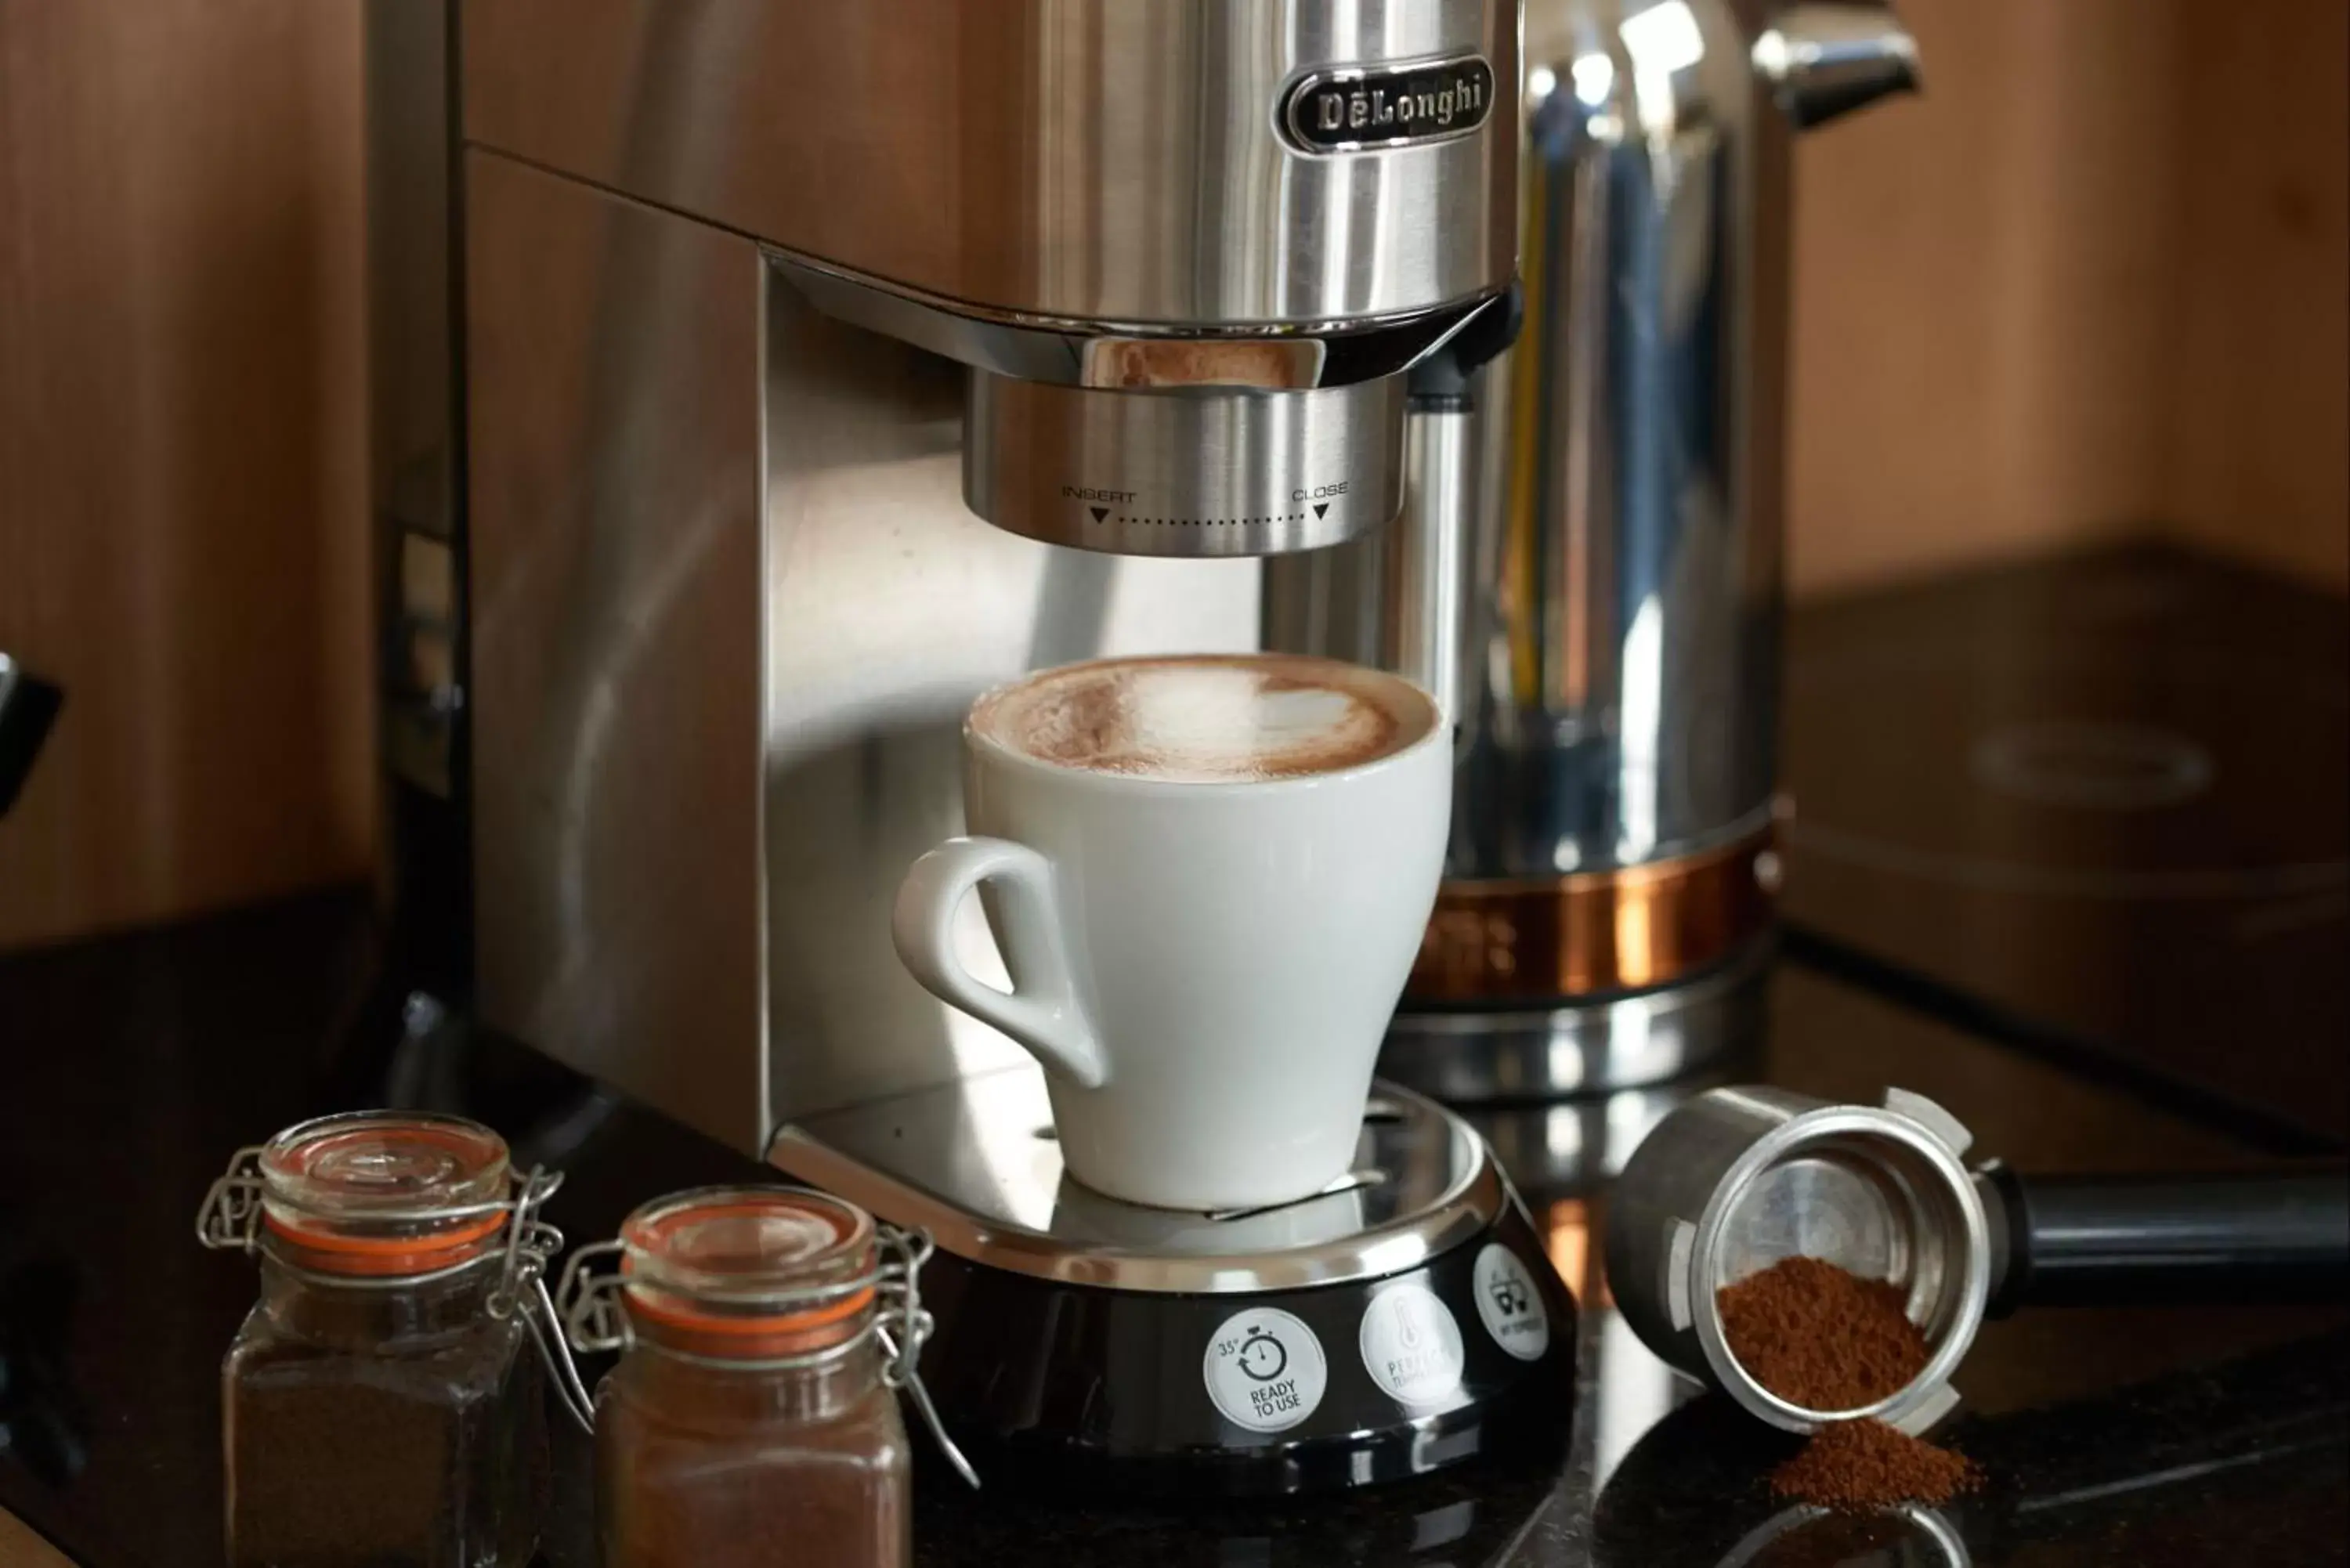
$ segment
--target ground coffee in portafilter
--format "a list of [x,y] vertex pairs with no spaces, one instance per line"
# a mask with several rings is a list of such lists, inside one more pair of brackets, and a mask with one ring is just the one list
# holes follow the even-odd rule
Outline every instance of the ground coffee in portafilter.
[[[1924,1334],[1906,1314],[1906,1293],[1889,1282],[1863,1280],[1823,1260],[1793,1256],[1718,1291],[1716,1299],[1729,1348],[1740,1366],[1773,1394],[1811,1411],[1862,1408],[1893,1394],[1917,1377],[1931,1357]],[[1970,1461],[1877,1421],[1865,1419],[1826,1423],[1770,1479],[1773,1493],[1792,1501],[1843,1511],[1866,1511],[1914,1503],[1936,1506],[1980,1483],[1980,1473]]]
[[1727,1344],[1742,1367],[1772,1393],[1807,1410],[1825,1412],[1864,1407],[1894,1394],[1915,1378],[1931,1357],[1923,1332],[1907,1317],[1905,1291],[1889,1282],[1863,1280],[1822,1260],[1799,1256],[1786,1259],[1720,1290],[1717,1298]]

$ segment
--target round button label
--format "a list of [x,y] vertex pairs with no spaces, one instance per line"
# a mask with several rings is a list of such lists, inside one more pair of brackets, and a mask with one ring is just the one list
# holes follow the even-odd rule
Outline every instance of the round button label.
[[1442,1402],[1458,1389],[1464,1365],[1464,1350],[1458,1325],[1449,1309],[1434,1293],[1419,1284],[1404,1284],[1379,1293],[1366,1308],[1358,1334],[1359,1349],[1367,1370],[1378,1386],[1401,1404],[1428,1405]]
[[1227,1419],[1253,1432],[1282,1431],[1307,1418],[1320,1404],[1326,1386],[1327,1369],[1323,1349],[1311,1329],[1298,1317],[1283,1311],[1263,1308],[1235,1314],[1219,1325],[1209,1343],[1203,1361],[1203,1381],[1211,1402]]
[[1503,1244],[1489,1243],[1479,1254],[1472,1275],[1477,1310],[1487,1333],[1503,1351],[1523,1361],[1538,1360],[1548,1348],[1550,1334],[1546,1308],[1532,1272],[1523,1259]]

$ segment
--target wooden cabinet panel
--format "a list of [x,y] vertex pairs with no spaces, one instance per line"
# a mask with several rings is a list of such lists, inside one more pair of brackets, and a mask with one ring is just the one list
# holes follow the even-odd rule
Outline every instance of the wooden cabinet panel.
[[2162,520],[2173,535],[2341,588],[2350,586],[2350,6],[2338,0],[2260,0],[2221,11],[2196,6],[2207,27],[2182,54],[2178,109],[2189,128],[2178,168],[2180,243]]
[[2325,0],[1895,0],[1920,40],[1926,92],[1819,130],[1798,142],[1789,513],[1791,580],[1798,593],[2161,529],[2341,586],[2350,581],[2345,252],[2345,5]]
[[318,0],[12,0],[0,5],[0,646],[68,689],[67,707],[17,808],[0,824],[0,946],[154,919],[360,873],[368,852],[371,771],[367,687],[358,7]]

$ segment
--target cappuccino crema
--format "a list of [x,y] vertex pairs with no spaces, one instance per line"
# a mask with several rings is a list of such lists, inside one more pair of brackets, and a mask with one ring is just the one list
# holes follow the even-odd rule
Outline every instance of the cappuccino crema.
[[1300,655],[1262,654],[1136,658],[1102,660],[1046,670],[983,696],[970,713],[972,731],[1015,753],[1062,767],[1180,783],[1247,783],[1333,773],[1362,765],[1402,751],[1434,730],[1439,717],[1431,699],[1400,678],[1336,660]]

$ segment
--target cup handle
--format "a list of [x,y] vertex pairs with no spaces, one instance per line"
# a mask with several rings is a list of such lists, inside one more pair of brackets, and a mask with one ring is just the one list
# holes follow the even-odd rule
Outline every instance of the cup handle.
[[[1052,1067],[1087,1088],[1102,1088],[1108,1077],[1106,1059],[1079,1003],[1056,904],[1051,865],[1029,846],[1000,838],[972,836],[951,839],[917,860],[901,884],[893,909],[892,935],[899,957],[915,979],[941,1000],[1003,1031]],[[953,919],[964,898],[990,879],[1002,885],[1000,940],[1016,988],[1009,994],[976,980],[953,955]]]

